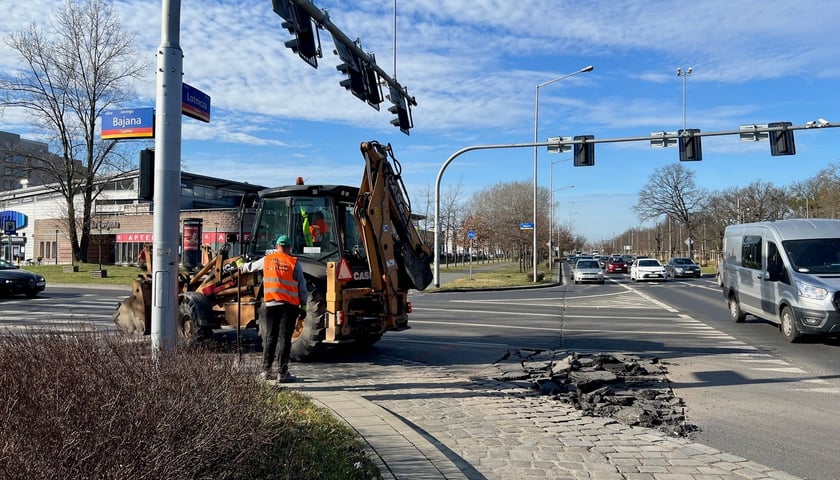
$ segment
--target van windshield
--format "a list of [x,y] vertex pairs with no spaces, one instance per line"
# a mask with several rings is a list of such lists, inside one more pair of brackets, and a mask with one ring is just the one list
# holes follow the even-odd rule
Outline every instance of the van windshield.
[[821,274],[840,274],[840,238],[825,238],[819,239],[790,240],[782,242],[783,247],[786,252],[794,270],[804,273]]

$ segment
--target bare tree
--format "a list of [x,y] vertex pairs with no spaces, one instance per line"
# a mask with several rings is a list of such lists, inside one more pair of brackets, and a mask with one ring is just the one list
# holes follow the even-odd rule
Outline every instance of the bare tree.
[[[696,227],[693,216],[702,210],[707,198],[706,192],[695,185],[694,173],[679,163],[663,167],[655,170],[639,194],[639,199],[634,209],[642,221],[654,219],[663,215],[683,225],[687,230],[690,238],[694,238]],[[689,255],[692,255],[693,243],[689,248]]]
[[[6,42],[20,55],[26,67],[21,70],[0,74],[0,88],[4,95],[0,106],[24,108],[38,127],[51,135],[58,152],[59,161],[43,163],[41,175],[66,201],[69,232],[75,260],[85,261],[90,240],[92,208],[93,202],[109,179],[120,175],[125,170],[126,160],[117,147],[117,142],[97,140],[96,123],[104,110],[117,106],[131,98],[127,83],[147,68],[148,62],[141,61],[134,51],[135,36],[123,30],[110,2],[106,0],[67,0],[63,8],[57,11],[50,30],[54,35],[48,36],[34,22],[27,31],[11,34]],[[82,196],[82,213],[78,216],[75,201],[77,194]],[[81,217],[81,235],[76,220]]]
[[[482,220],[475,225],[482,230],[475,233],[489,239],[492,245],[496,245],[507,254],[514,251],[524,254],[531,243],[532,236],[524,233],[519,228],[520,223],[533,217],[533,184],[524,182],[509,182],[507,183],[498,183],[474,194],[469,202],[471,215]],[[549,204],[546,199],[545,205]]]
[[462,235],[463,224],[467,216],[465,208],[463,204],[463,194],[461,190],[461,183],[454,185],[449,185],[440,195],[439,201],[440,225],[442,235],[440,238],[443,243],[440,247],[451,246],[456,252],[458,247],[464,246],[464,235]]

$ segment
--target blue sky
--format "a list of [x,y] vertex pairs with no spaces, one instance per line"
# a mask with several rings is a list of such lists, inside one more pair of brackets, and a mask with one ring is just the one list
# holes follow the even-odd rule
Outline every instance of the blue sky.
[[[739,125],[786,121],[799,125],[818,118],[840,123],[839,2],[831,0],[787,1],[703,0],[699,1],[541,0],[432,0],[396,1],[397,46],[396,77],[417,100],[410,137],[391,126],[387,100],[378,113],[343,89],[330,34],[320,31],[324,54],[316,71],[282,45],[291,37],[271,9],[271,1],[181,0],[181,45],[184,55],[184,81],[212,96],[211,123],[183,119],[183,170],[269,186],[292,183],[298,175],[313,183],[358,184],[363,171],[358,144],[369,139],[392,144],[403,167],[404,181],[415,200],[423,190],[433,190],[438,170],[450,155],[466,146],[533,142],[536,86],[593,64],[595,70],[564,79],[539,89],[539,138],[590,134],[598,138],[625,138],[682,128],[684,79],[687,127],[710,131],[736,130]],[[654,170],[679,161],[677,148],[654,149],[646,142],[597,144],[595,168],[574,168],[566,155],[539,151],[538,184],[547,188],[551,177],[557,202],[556,219],[592,241],[608,238],[641,223],[631,209]],[[747,185],[757,180],[783,186],[808,178],[838,159],[838,129],[796,131],[796,156],[770,157],[768,142],[740,142],[737,136],[703,137],[703,162],[687,163],[700,187],[715,190]],[[394,75],[394,0],[315,1],[350,38],[357,38],[383,69]],[[458,157],[443,175],[442,189],[457,188],[465,196],[500,182],[533,181],[533,149],[474,151]],[[128,107],[154,106],[154,61],[160,41],[160,3],[136,0],[114,1],[125,29],[138,35],[137,51],[147,56],[151,67],[146,77],[135,85],[137,101]],[[56,2],[0,0],[5,15],[0,34],[21,30],[55,8]],[[23,113],[7,109],[0,117],[0,130],[36,135]],[[21,66],[5,44],[0,45],[0,68],[8,70]],[[676,68],[693,68],[689,77],[677,77]]]

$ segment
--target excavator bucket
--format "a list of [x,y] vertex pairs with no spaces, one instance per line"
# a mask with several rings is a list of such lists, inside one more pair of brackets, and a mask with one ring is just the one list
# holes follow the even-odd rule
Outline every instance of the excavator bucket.
[[119,303],[112,317],[116,325],[123,331],[129,333],[135,333],[141,335],[150,333],[151,327],[151,312],[150,308],[151,296],[151,280],[147,274],[141,274],[133,282],[132,294]]

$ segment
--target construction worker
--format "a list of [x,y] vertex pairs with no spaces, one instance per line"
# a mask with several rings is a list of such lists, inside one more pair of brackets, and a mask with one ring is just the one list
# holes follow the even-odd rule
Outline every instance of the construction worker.
[[310,215],[301,207],[301,213],[303,220],[303,232],[306,246],[321,246],[321,243],[328,232],[328,226],[324,218],[324,214],[320,211],[313,212],[310,220]]
[[276,249],[260,259],[240,265],[239,269],[243,272],[263,271],[263,294],[266,307],[265,332],[262,333],[264,341],[263,362],[260,378],[268,380],[276,351],[279,364],[277,380],[281,383],[293,382],[296,378],[288,372],[291,347],[291,339],[298,317],[305,314],[307,294],[305,281],[301,267],[296,258],[290,254],[292,241],[285,235],[280,235],[276,241]]

